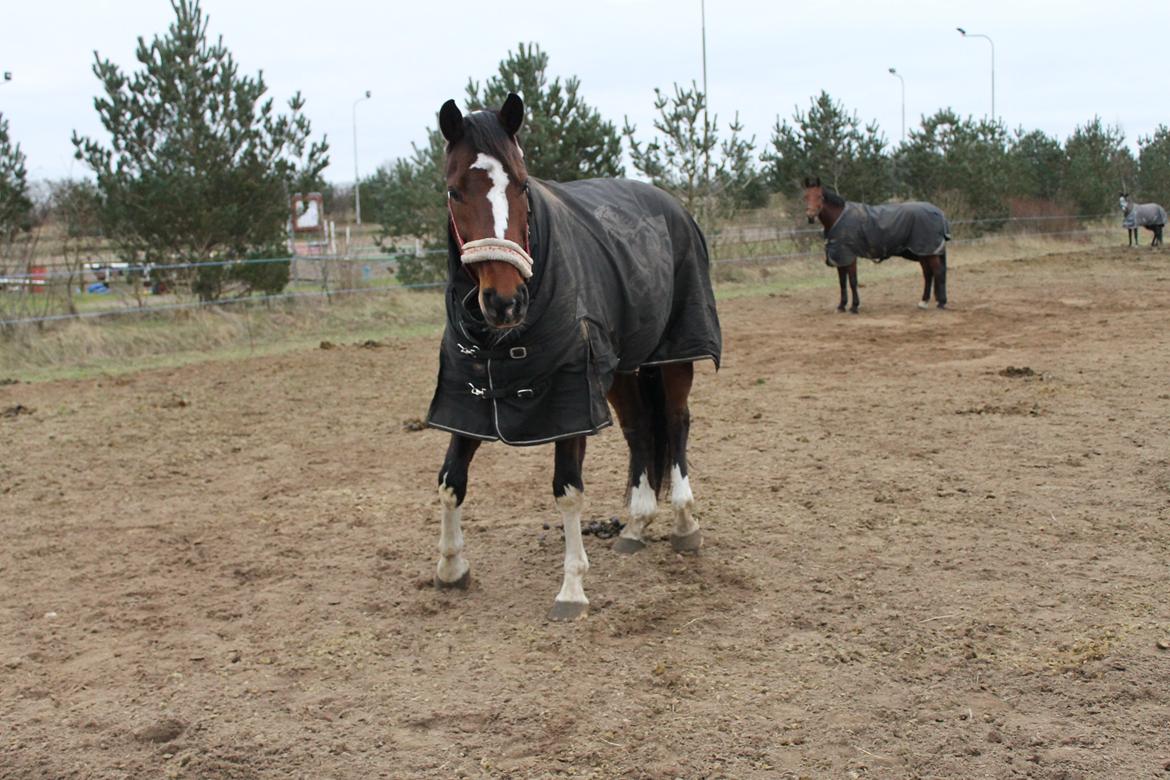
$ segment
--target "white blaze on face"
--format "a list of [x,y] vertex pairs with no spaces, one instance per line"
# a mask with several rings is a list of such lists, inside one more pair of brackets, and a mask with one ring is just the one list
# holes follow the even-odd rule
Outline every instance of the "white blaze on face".
[[504,239],[508,221],[508,205],[506,190],[509,180],[508,176],[499,160],[487,154],[479,153],[475,161],[469,168],[485,170],[492,184],[487,196],[493,212],[495,237],[499,239]]

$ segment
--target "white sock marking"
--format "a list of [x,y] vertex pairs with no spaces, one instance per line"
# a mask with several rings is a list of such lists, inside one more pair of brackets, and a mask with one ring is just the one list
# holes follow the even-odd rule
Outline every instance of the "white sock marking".
[[631,491],[629,507],[629,521],[622,530],[620,536],[638,541],[643,541],[643,533],[653,519],[657,509],[657,497],[649,485],[648,474],[644,471]]
[[557,505],[562,514],[565,542],[564,575],[563,583],[555,601],[589,604],[583,588],[584,575],[588,572],[589,564],[582,540],[580,523],[584,500],[583,494],[571,486],[567,486],[563,496],[557,499]]
[[469,168],[485,170],[492,184],[487,196],[489,202],[492,208],[496,238],[504,239],[508,221],[508,203],[506,193],[509,178],[500,161],[492,156],[480,152],[475,161]]
[[454,490],[443,483],[439,489],[440,499],[442,506],[442,513],[439,546],[440,557],[437,567],[437,577],[441,582],[452,583],[460,579],[468,570],[469,566],[462,555],[464,541],[461,529],[461,507],[457,505],[457,501]]
[[675,517],[674,528],[673,532],[675,536],[687,536],[699,528],[692,515],[694,500],[688,477],[682,476],[680,467],[676,464],[672,468],[671,476],[672,482],[672,496],[671,501]]

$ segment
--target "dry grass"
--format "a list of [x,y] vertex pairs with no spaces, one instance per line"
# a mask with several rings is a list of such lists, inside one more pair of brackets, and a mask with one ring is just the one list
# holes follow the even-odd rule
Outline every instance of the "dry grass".
[[[303,300],[248,307],[231,307],[118,317],[15,328],[0,334],[0,379],[12,378],[27,382],[131,372],[144,369],[291,351],[317,345],[322,339],[342,343],[439,332],[442,325],[442,295],[435,292],[379,291],[332,300]],[[836,288],[837,278],[817,255],[768,265],[717,265],[717,297],[721,300],[764,295],[775,295],[806,288]],[[1006,236],[955,246],[950,254],[951,270],[961,275],[951,283],[952,298],[962,300],[961,270],[991,261],[1019,259],[1051,253],[1116,245],[1116,236],[1109,233],[1093,233],[1078,237]],[[880,265],[865,264],[860,271],[863,286],[894,278],[919,275],[918,265],[894,258]]]

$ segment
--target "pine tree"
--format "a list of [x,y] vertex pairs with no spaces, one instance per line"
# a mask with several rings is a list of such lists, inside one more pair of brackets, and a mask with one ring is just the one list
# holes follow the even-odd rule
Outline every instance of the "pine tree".
[[29,194],[27,180],[26,159],[18,143],[14,144],[10,141],[8,120],[0,113],[0,242],[9,242],[18,231],[30,228],[30,220],[33,204]]
[[[304,102],[298,92],[288,103],[290,115],[276,113],[261,74],[244,76],[221,39],[208,41],[208,21],[197,0],[171,0],[175,18],[167,33],[148,43],[140,37],[136,55],[141,68],[130,75],[96,53],[94,69],[105,94],[95,99],[95,107],[110,138],[109,145],[73,133],[76,156],[94,169],[102,198],[104,230],[126,260],[160,263],[240,258],[279,251],[283,241],[290,191],[309,189],[320,182],[320,173],[328,163],[326,140],[312,141],[310,123],[302,112]],[[203,267],[191,282],[202,299],[218,298],[229,272]]]
[[1160,124],[1151,136],[1139,137],[1139,166],[1138,181],[1135,195],[1143,201],[1154,201],[1170,208],[1170,127]]
[[819,95],[811,99],[807,114],[798,108],[794,111],[792,123],[778,118],[773,128],[771,147],[760,157],[765,164],[765,174],[773,191],[785,193],[795,192],[804,176],[816,176],[852,200],[866,202],[882,202],[893,194],[892,162],[886,150],[886,141],[876,121],[863,125],[855,112],[851,113],[823,90]]
[[526,110],[525,121],[518,136],[529,172],[535,177],[557,181],[569,181],[586,178],[623,176],[624,171],[621,159],[621,137],[613,123],[605,121],[597,110],[588,105],[579,94],[580,82],[576,76],[547,80],[549,57],[536,43],[521,44],[499,64],[499,73],[481,84],[471,79],[466,88],[468,108],[497,110],[511,91],[523,96]]
[[652,125],[658,134],[647,141],[639,141],[636,127],[626,120],[624,130],[634,168],[656,185],[673,193],[714,240],[722,223],[744,207],[763,205],[767,194],[754,163],[755,138],[745,138],[737,116],[728,127],[729,135],[720,141],[717,116],[707,116],[705,96],[694,83],[687,89],[675,83],[673,96],[655,88],[655,109],[658,114]]
[[1136,176],[1137,164],[1132,155],[1124,145],[1125,135],[1119,127],[1104,124],[1098,116],[1078,127],[1067,140],[1064,148],[1066,163],[1064,180],[1067,195],[1082,214],[1103,214],[1115,209],[1119,189],[1130,187]]

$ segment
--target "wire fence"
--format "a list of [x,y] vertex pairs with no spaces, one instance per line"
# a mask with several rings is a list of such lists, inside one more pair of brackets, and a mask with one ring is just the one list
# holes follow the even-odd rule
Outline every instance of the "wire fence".
[[[0,328],[223,307],[262,306],[282,302],[389,293],[445,287],[445,281],[403,282],[398,273],[404,261],[434,262],[446,249],[360,256],[331,256],[323,255],[158,264],[133,264],[102,260],[82,260],[69,267],[29,264],[19,272],[0,274]],[[716,265],[739,267],[776,265],[823,256],[823,248],[817,245],[824,234],[820,227],[800,228],[781,224],[734,226],[721,231],[712,246]],[[1110,215],[1090,214],[956,220],[950,224],[957,236],[952,245],[976,244],[1020,234],[1054,237],[1089,236],[1111,232],[1110,228],[1093,226]],[[279,292],[257,293],[246,287],[228,290],[216,300],[196,300],[189,289],[178,291],[176,282],[210,269],[233,272],[275,264],[288,264],[288,281]],[[999,230],[988,234],[979,228],[992,224]]]

